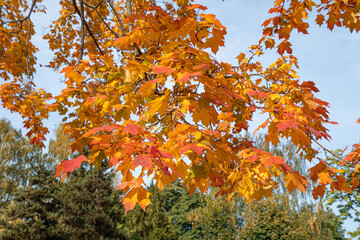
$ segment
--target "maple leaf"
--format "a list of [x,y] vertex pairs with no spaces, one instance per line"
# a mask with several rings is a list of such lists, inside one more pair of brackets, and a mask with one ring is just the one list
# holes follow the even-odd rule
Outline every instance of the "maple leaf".
[[294,121],[295,120],[284,120],[286,121],[281,121],[276,125],[278,126],[276,126],[279,131],[283,131],[289,128],[294,129],[296,129],[298,127],[299,123]]
[[190,150],[194,151],[196,154],[200,155],[202,154],[204,150],[209,150],[211,149],[207,146],[201,144],[197,144],[193,143],[195,144],[190,144],[183,148],[180,152],[180,154],[182,154]]
[[295,189],[296,188],[298,188],[301,192],[306,193],[306,186],[308,183],[308,182],[305,177],[304,177],[297,172],[295,171],[291,172],[290,172],[285,176],[284,180],[286,181],[285,187],[290,191],[291,194]]
[[161,66],[153,66],[152,69],[154,74],[164,73],[169,75],[170,74],[174,72],[174,69],[170,68],[171,67]]
[[264,158],[262,162],[264,166],[268,168],[269,167],[273,164],[284,164],[284,159],[280,157],[270,157],[268,158]]
[[137,125],[133,124],[127,124],[124,129],[124,132],[127,133],[127,132],[132,134],[133,135],[137,135],[139,131],[139,127]]
[[73,172],[76,168],[80,168],[82,162],[87,161],[87,159],[84,155],[80,155],[79,157],[69,160],[63,162],[63,171],[66,172]]
[[146,168],[151,169],[152,169],[153,163],[152,165],[152,160],[151,156],[144,154],[140,155],[139,155],[134,158],[133,164],[134,168],[138,167],[139,165]]
[[315,200],[318,200],[316,199],[320,196],[321,197],[323,197],[323,196],[325,192],[326,186],[324,185],[318,185],[320,186],[316,186],[313,190],[313,193],[312,194]]
[[194,4],[185,8],[189,9],[188,10],[198,9],[205,10],[208,8],[199,4]]
[[178,79],[177,82],[185,82],[189,81],[190,77],[201,75],[201,72],[196,72],[194,73],[188,73],[181,76],[182,77]]
[[290,55],[292,52],[291,45],[292,47],[291,43],[290,43],[286,40],[285,40],[279,44],[278,47],[278,53],[281,55],[283,55],[285,51],[289,53]]

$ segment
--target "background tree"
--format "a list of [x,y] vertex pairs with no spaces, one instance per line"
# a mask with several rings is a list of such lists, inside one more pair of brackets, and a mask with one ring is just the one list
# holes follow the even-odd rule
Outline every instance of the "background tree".
[[227,203],[225,196],[215,197],[215,193],[218,192],[214,189],[208,193],[210,194],[205,194],[203,197],[205,201],[204,205],[198,207],[194,210],[188,213],[191,220],[195,222],[196,226],[200,227],[201,239],[211,239],[215,240],[220,239],[238,239],[243,228],[245,223],[244,212],[246,205],[243,199],[235,197]]
[[36,171],[33,172],[29,180],[29,186],[17,189],[14,199],[11,202],[6,208],[1,211],[2,218],[0,219],[1,223],[0,225],[2,229],[0,236],[1,239],[7,239],[11,240],[16,239],[32,239],[30,240],[41,239],[67,239],[64,227],[61,223],[61,211],[63,207],[62,196],[62,186],[64,185],[53,177],[54,173],[39,166]]
[[29,140],[22,136],[21,131],[13,128],[8,120],[4,119],[0,119],[0,195],[0,208],[4,206],[4,204],[9,203],[13,196],[12,193],[18,187],[26,188],[29,184],[29,178],[33,173],[33,169],[41,165],[48,169],[53,169],[56,163],[51,161],[47,161],[43,156],[41,148],[35,145],[31,145]]
[[104,168],[98,171],[94,169],[89,168],[89,166],[83,166],[80,170],[75,172],[71,175],[67,184],[64,184],[61,193],[64,207],[61,210],[61,220],[63,227],[68,239],[126,239],[125,234],[119,231],[117,227],[123,222],[124,209],[119,203],[121,199],[121,193],[113,188],[114,173],[110,172],[106,172]]
[[[346,219],[354,219],[355,222],[360,223],[360,187],[358,186],[351,192],[337,192],[332,189],[326,193],[326,202],[327,206],[331,206],[332,208],[336,208],[339,210],[341,218],[345,220]],[[328,157],[328,161],[331,165],[335,166],[337,165],[341,165],[340,171],[342,172],[346,180],[349,182],[353,180],[355,171],[356,165],[350,162],[343,162],[341,163],[339,159],[334,157]],[[352,237],[356,237],[360,236],[360,227],[359,225],[355,231],[349,233]],[[343,151],[338,150],[334,152],[340,156]],[[359,173],[354,176],[358,177]]]
[[344,230],[341,226],[342,222],[339,217],[335,215],[331,212],[325,211],[321,208],[316,208],[314,204],[304,205],[301,207],[299,211],[294,211],[289,203],[290,200],[284,195],[274,195],[271,200],[252,201],[245,210],[245,225],[244,229],[240,234],[240,239],[252,240],[259,239],[283,239],[306,240],[310,239],[314,240],[327,239],[345,240]]
[[163,191],[159,192],[159,191],[155,185],[151,184],[148,188],[149,192],[152,193],[151,200],[153,204],[144,211],[139,205],[132,211],[128,213],[125,217],[124,223],[121,227],[125,230],[124,231],[129,233],[132,239],[157,239],[162,240],[169,239],[178,239],[178,236],[176,232],[176,225],[175,225],[172,217],[173,215],[171,210],[174,205],[179,199],[182,193],[173,184],[172,187],[166,187]]

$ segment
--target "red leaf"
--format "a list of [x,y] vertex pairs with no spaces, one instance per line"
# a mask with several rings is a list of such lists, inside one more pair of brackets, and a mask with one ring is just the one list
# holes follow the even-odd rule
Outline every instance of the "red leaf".
[[277,127],[278,130],[281,131],[285,130],[289,128],[296,129],[299,124],[299,123],[292,120],[284,120],[286,121],[282,121],[278,123],[276,127]]
[[87,159],[84,155],[80,155],[80,156],[71,160],[64,161],[63,168],[64,172],[73,172],[76,168],[80,168],[81,164],[83,161],[87,161]]
[[289,41],[284,40],[283,42],[278,45],[278,53],[281,55],[283,55],[285,51],[289,53],[290,55],[292,52],[291,45],[292,47],[291,43],[287,42]]
[[202,10],[206,10],[208,8],[199,4],[195,4],[186,8],[189,10],[197,9],[198,8]]
[[321,135],[322,134],[318,131],[310,127],[308,127],[309,129],[315,136],[320,137]]
[[186,82],[188,81],[190,77],[201,75],[201,72],[196,72],[194,73],[188,73],[184,75],[179,79],[178,78],[177,82]]
[[175,71],[171,68],[164,66],[153,66],[152,69],[154,74],[164,73],[169,75],[170,74],[174,72]]
[[113,166],[119,165],[118,164],[120,160],[120,158],[118,157],[114,157],[110,158],[110,165]]
[[143,167],[145,167],[149,169],[152,169],[153,165],[152,163],[152,159],[151,156],[143,154],[141,155],[139,155],[134,158],[133,163],[133,167],[135,168],[139,166],[140,164]]
[[56,170],[56,174],[55,177],[60,177],[61,175],[61,173],[63,170],[64,161],[63,161],[57,166]]
[[137,135],[139,130],[139,127],[136,125],[132,124],[128,124],[124,129],[125,134],[126,133],[128,132],[134,135]]
[[271,164],[284,164],[284,159],[280,157],[268,157],[270,158],[266,158],[263,160],[263,164],[266,168],[270,167]]

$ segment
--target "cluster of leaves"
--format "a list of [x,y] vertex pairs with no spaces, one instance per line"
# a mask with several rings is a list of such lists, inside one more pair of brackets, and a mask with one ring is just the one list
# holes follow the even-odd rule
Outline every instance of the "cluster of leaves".
[[[119,204],[120,192],[113,189],[114,174],[108,172],[104,164],[97,172],[92,166],[83,164],[79,170],[70,174],[65,183],[54,178],[51,166],[44,167],[44,160],[50,156],[57,159],[67,153],[61,146],[68,137],[58,130],[56,141],[51,141],[52,151],[41,158],[32,158],[34,166],[28,170],[27,186],[20,185],[7,205],[1,209],[0,228],[0,239],[215,239],[344,239],[340,219],[330,212],[326,212],[321,209],[315,209],[313,204],[300,203],[295,193],[290,197],[282,190],[270,200],[256,201],[246,204],[242,198],[236,196],[228,203],[225,196],[215,197],[216,189],[204,194],[197,191],[191,196],[188,189],[182,187],[182,183],[177,181],[166,187],[161,192],[153,183],[146,190],[153,194],[149,197],[152,203],[144,212],[139,205],[132,211],[125,215],[125,208]],[[267,149],[277,155],[287,155],[292,154],[292,144],[286,144],[281,149]],[[289,164],[302,173],[304,166],[297,166],[298,159],[294,156]],[[21,148],[15,141],[10,144],[13,150]],[[24,158],[17,155],[19,164]],[[38,153],[38,148],[33,148],[34,153]],[[262,138],[255,139],[261,144]],[[12,131],[11,126],[6,125]]]
[[[251,55],[239,53],[237,67],[216,60],[213,56],[224,43],[226,29],[213,14],[205,13],[206,7],[195,3],[191,0],[170,0],[160,4],[152,0],[82,0],[76,1],[62,0],[59,19],[53,22],[48,33],[44,35],[54,53],[53,61],[49,65],[54,68],[63,68],[66,87],[59,95],[53,97],[43,89],[37,89],[31,78],[35,71],[35,48],[31,43],[33,32],[31,17],[33,12],[41,12],[45,9],[38,0],[24,0],[12,5],[10,0],[0,0],[0,50],[6,61],[1,61],[0,72],[4,82],[0,87],[0,97],[3,106],[22,115],[33,142],[42,146],[48,129],[42,124],[51,111],[64,115],[64,131],[69,134],[72,141],[70,145],[71,152],[80,152],[80,157],[63,161],[57,168],[56,176],[64,177],[86,161],[98,168],[105,161],[123,175],[118,189],[125,192],[123,203],[127,212],[139,204],[144,210],[150,202],[150,194],[144,187],[144,177],[150,177],[160,190],[179,177],[192,194],[197,188],[204,193],[211,187],[219,187],[219,194],[228,194],[230,200],[236,193],[247,201],[269,196],[282,180],[291,193],[296,188],[305,193],[308,180],[302,175],[288,166],[284,158],[259,149],[253,143],[242,137],[241,132],[247,129],[256,110],[269,117],[259,128],[267,128],[265,143],[277,146],[282,138],[286,138],[296,145],[298,153],[309,161],[316,159],[318,152],[314,145],[321,139],[331,139],[324,124],[331,124],[328,114],[328,104],[314,96],[318,90],[313,82],[300,80],[297,74],[298,62],[291,49],[290,36],[294,29],[306,34],[309,26],[307,18],[310,12],[317,11],[316,22],[331,29],[336,26],[359,32],[360,27],[359,14],[360,0],[323,0],[318,3],[311,0],[276,0],[269,12],[274,15],[263,23],[263,35],[258,44],[250,47]],[[358,185],[357,177],[349,184],[338,169],[332,168],[323,160],[310,170],[311,181],[319,184],[313,191],[314,197],[322,196],[328,184],[333,190],[350,191]],[[267,67],[255,60],[255,56],[261,56],[265,48],[276,49],[280,56],[274,63]],[[360,154],[359,143],[345,159],[357,165]],[[141,174],[133,175],[135,169]],[[14,46],[21,50],[14,52]]]

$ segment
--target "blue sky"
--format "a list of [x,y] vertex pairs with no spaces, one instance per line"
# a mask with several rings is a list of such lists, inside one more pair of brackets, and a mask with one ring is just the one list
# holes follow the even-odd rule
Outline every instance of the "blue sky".
[[[340,123],[336,125],[328,125],[332,138],[332,142],[320,142],[330,149],[344,148],[358,142],[360,134],[360,125],[354,122],[360,117],[360,109],[358,105],[360,101],[360,59],[358,55],[360,51],[360,34],[351,34],[348,30],[335,28],[332,32],[324,27],[320,28],[311,21],[309,35],[295,34],[290,38],[293,45],[293,54],[298,57],[300,67],[299,72],[301,79],[315,82],[320,91],[317,97],[330,103],[331,107],[330,112],[331,120]],[[246,53],[249,45],[256,44],[262,33],[261,23],[269,17],[267,10],[272,6],[272,1],[266,0],[247,1],[241,0],[199,0],[198,2],[208,7],[208,13],[214,13],[227,29],[225,48],[221,48],[217,56],[219,60],[236,64],[236,57],[241,51]],[[35,78],[37,85],[55,94],[59,93],[64,84],[60,83],[62,76],[47,69],[39,69]],[[58,8],[56,1],[45,0],[48,10],[48,15],[34,15],[37,33],[42,34],[50,26],[50,20],[56,19]],[[35,37],[39,49],[38,58],[39,63],[45,65],[52,57],[46,42],[42,40],[40,34]],[[0,109],[0,116],[10,119],[14,127],[22,129],[22,120],[18,114],[11,114],[8,110]],[[50,131],[55,129],[61,118],[53,114],[46,124]],[[275,61],[278,56],[274,54],[270,54],[264,57],[264,63]],[[260,123],[262,118],[255,118],[251,131]],[[355,224],[347,224],[347,228],[353,228]]]

